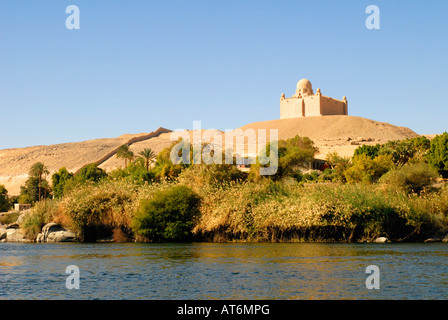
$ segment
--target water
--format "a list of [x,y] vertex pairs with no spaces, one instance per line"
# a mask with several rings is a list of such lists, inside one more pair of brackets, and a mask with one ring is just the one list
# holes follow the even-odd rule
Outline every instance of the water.
[[[157,244],[83,244],[77,243],[55,244],[34,244],[4,243],[0,246],[0,299],[200,299],[204,300],[215,299],[448,299],[448,243],[418,244],[330,244],[308,243],[223,243]],[[367,290],[366,285],[366,268],[370,265],[377,265],[380,270],[380,289]],[[80,289],[66,289],[66,268],[70,265],[77,265],[80,271]]]

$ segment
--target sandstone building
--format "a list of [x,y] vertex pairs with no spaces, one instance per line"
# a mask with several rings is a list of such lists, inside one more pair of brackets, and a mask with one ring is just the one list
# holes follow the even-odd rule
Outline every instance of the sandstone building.
[[348,108],[347,110],[348,103],[345,95],[342,100],[339,100],[325,96],[323,96],[319,88],[318,88],[314,94],[311,83],[308,79],[301,79],[297,84],[296,94],[289,98],[285,98],[285,94],[283,92],[280,99],[280,119],[315,116],[334,115],[348,115]]

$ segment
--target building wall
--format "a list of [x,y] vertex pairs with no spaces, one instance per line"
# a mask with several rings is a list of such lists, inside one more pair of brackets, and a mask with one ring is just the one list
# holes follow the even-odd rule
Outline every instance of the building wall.
[[345,101],[335,99],[317,94],[306,96],[302,98],[280,98],[280,119],[314,116],[329,115],[347,115],[347,106]]
[[310,95],[312,96],[307,96],[303,97],[303,98],[305,105],[305,110],[304,115],[305,117],[312,116],[320,116],[321,114],[320,100],[318,95]]
[[302,115],[302,110],[301,99],[289,98],[285,98],[287,99],[281,99],[280,102],[280,119],[294,118],[303,116]]
[[347,115],[346,104],[344,101],[335,99],[329,97],[323,96],[320,97],[322,115]]

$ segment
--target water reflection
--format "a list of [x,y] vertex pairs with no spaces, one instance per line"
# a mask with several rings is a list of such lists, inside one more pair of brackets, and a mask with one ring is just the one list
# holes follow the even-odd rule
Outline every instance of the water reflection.
[[[447,262],[447,244],[329,244],[307,243],[221,243],[159,244],[18,244],[5,243],[0,245],[0,299],[213,299],[448,299]],[[365,268],[371,264],[379,265],[381,272],[381,290],[367,290],[365,286]],[[64,269],[71,264],[77,265],[81,272],[80,290],[66,290]]]

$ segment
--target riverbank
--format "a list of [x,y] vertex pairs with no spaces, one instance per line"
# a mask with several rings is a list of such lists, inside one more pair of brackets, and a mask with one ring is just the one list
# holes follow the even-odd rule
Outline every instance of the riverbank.
[[[10,234],[22,235],[23,241],[52,241],[66,232],[71,235],[65,241],[102,242],[136,242],[166,241],[164,240],[138,237],[139,231],[135,226],[135,217],[144,199],[151,199],[159,192],[181,185],[189,187],[200,199],[199,211],[192,220],[189,236],[181,241],[230,242],[373,242],[383,239],[392,242],[405,242],[444,241],[448,232],[448,188],[443,186],[437,190],[417,195],[408,195],[400,191],[387,189],[380,185],[321,183],[304,184],[276,182],[267,179],[260,182],[232,182],[225,184],[202,184],[187,177],[181,178],[175,182],[138,185],[128,181],[104,181],[80,186],[61,199],[42,201],[20,219],[20,223],[9,224]],[[10,241],[4,231],[0,240]],[[53,232],[59,232],[57,236],[48,236]]]

